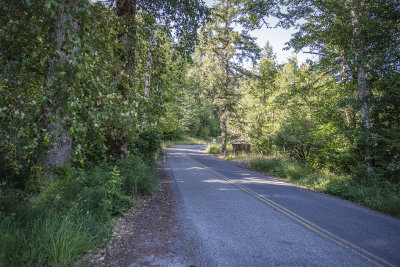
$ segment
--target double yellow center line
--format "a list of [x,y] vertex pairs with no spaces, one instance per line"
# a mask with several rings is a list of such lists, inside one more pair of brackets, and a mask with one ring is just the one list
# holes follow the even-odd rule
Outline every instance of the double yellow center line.
[[330,232],[311,222],[292,211],[291,211],[262,195],[258,194],[234,180],[233,180],[218,172],[213,169],[208,167],[200,162],[189,156],[186,156],[190,159],[200,165],[205,169],[210,172],[232,184],[244,191],[255,197],[276,210],[285,215],[309,229],[318,234],[347,249],[378,266],[396,266],[374,254],[369,252],[362,248]]

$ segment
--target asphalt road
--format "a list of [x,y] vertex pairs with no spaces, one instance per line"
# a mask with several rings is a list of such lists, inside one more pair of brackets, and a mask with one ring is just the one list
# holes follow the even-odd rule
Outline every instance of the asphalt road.
[[203,153],[204,146],[176,146],[166,150],[166,165],[172,178],[178,201],[178,211],[181,221],[189,235],[195,256],[194,265],[199,266],[400,266],[400,220],[367,209],[354,204],[278,181],[255,172],[236,167],[229,163],[209,156]]

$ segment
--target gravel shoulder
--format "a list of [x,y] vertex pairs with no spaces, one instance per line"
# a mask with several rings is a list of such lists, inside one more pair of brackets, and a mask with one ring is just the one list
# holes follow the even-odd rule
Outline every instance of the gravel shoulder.
[[159,166],[156,170],[159,182],[154,192],[151,196],[145,196],[141,197],[136,201],[137,205],[127,214],[119,218],[113,231],[111,240],[95,254],[89,255],[89,261],[88,266],[191,266],[187,263],[193,262],[193,257],[188,242],[181,225],[178,221],[176,206],[176,200],[172,186],[170,177],[161,160]]

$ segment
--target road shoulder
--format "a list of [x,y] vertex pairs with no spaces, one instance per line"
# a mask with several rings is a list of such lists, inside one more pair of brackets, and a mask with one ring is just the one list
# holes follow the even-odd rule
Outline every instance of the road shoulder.
[[188,266],[187,263],[192,261],[192,254],[186,245],[187,239],[178,221],[176,206],[177,205],[171,179],[162,162],[160,161],[159,166],[156,170],[159,181],[157,187],[152,195],[140,197],[137,201],[137,205],[130,213],[120,217],[117,221],[113,231],[111,240],[95,254],[89,255],[89,266]]

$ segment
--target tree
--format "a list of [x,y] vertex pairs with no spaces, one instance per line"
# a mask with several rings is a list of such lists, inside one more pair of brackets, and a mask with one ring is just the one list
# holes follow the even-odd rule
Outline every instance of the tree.
[[[150,93],[152,85],[152,75],[155,58],[154,57],[155,50],[159,48],[158,44],[166,40],[163,35],[169,36],[168,41],[171,42],[173,35],[176,41],[173,45],[175,49],[179,50],[182,54],[189,55],[197,39],[197,29],[205,18],[207,11],[203,3],[195,0],[185,1],[174,0],[164,1],[119,0],[115,0],[117,14],[121,19],[122,23],[119,29],[119,40],[121,47],[119,54],[121,65],[121,70],[117,72],[118,89],[125,94],[129,101],[137,101],[135,93],[135,88],[139,87],[140,79],[136,77],[136,70],[140,63],[140,56],[146,55],[144,92],[141,94],[144,96],[143,109],[148,110]],[[127,151],[128,143],[128,138],[122,138],[109,140],[117,150],[113,154],[119,154],[124,158]],[[142,128],[146,127],[148,119],[148,112],[142,111]],[[126,129],[120,128],[121,133],[118,136],[126,136]]]
[[367,172],[371,174],[377,166],[374,133],[379,127],[372,124],[371,112],[376,104],[376,95],[386,94],[389,88],[377,85],[376,81],[389,77],[388,73],[398,73],[400,38],[400,30],[398,26],[400,19],[400,11],[398,7],[398,1],[386,1],[383,5],[381,1],[369,0],[335,1],[289,1],[284,1],[288,8],[288,12],[282,16],[287,24],[291,24],[298,19],[303,18],[306,23],[301,24],[299,32],[295,35],[290,44],[297,50],[309,47],[312,53],[318,54],[320,58],[319,65],[321,70],[330,72],[334,76],[339,77],[343,71],[348,72],[347,79],[338,79],[339,83],[346,82],[346,87],[358,92],[358,100],[353,99],[353,109],[359,112],[359,122],[355,130],[361,134],[358,143],[361,153],[363,154]]
[[221,0],[214,5],[211,14],[211,19],[204,28],[202,35],[198,53],[200,54],[198,58],[202,77],[202,85],[205,93],[212,101],[219,115],[221,127],[222,144],[220,149],[221,153],[225,153],[227,140],[227,123],[229,114],[233,111],[238,101],[239,96],[237,92],[238,78],[249,72],[242,66],[243,61],[249,59],[254,62],[258,58],[259,50],[252,37],[245,31],[238,32],[233,29],[234,24],[240,23],[240,10],[235,1],[225,0]]
[[273,52],[271,46],[267,43],[261,54],[262,56],[251,77],[244,77],[240,79],[239,91],[242,96],[235,114],[234,120],[232,122],[232,129],[235,129],[235,134],[249,140],[252,144],[252,150],[257,152],[268,153],[272,153],[272,142],[271,138],[274,134],[276,110],[276,104],[273,97],[280,91],[278,80],[278,75],[281,67],[276,62],[276,57]]
[[54,49],[48,63],[48,72],[46,76],[46,83],[49,89],[47,97],[48,101],[45,103],[43,113],[45,121],[45,129],[52,135],[50,148],[47,152],[44,163],[47,169],[56,166],[69,165],[71,162],[73,137],[70,135],[67,124],[67,120],[70,115],[67,110],[67,105],[68,93],[71,89],[72,83],[75,74],[73,63],[77,61],[80,43],[79,38],[80,25],[78,17],[78,11],[85,5],[84,1],[75,0],[68,3],[61,2],[57,5],[53,5],[54,10],[53,23],[51,26],[51,34],[55,41]]

